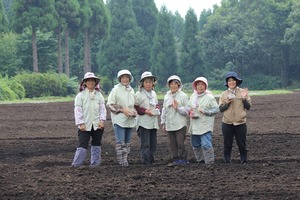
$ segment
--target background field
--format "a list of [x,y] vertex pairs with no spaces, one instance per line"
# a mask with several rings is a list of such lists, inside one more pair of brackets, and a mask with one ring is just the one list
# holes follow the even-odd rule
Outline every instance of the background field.
[[150,167],[143,167],[140,161],[139,140],[134,130],[133,134],[132,153],[129,159],[130,165],[127,169],[117,165],[114,147],[115,143],[110,117],[106,125],[102,148],[102,166],[92,169],[88,167],[89,154],[83,168],[70,168],[77,142],[76,128],[74,122],[72,102],[37,103],[15,104],[0,104],[0,111],[0,199],[300,199],[300,129],[299,125],[300,117],[300,91],[291,94],[256,96],[252,97],[253,105],[248,114],[248,133],[249,165],[239,165],[237,146],[233,150],[233,163],[229,165],[224,164],[222,160],[222,153],[221,114],[217,114],[213,139],[216,161],[213,167],[195,163],[192,154],[189,135],[185,143],[188,148],[190,164],[185,166],[167,167],[170,160],[169,145],[167,136],[160,130],[158,136],[157,163]]

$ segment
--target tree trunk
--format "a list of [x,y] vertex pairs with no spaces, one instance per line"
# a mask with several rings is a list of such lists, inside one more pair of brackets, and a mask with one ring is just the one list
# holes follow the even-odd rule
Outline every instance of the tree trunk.
[[283,58],[284,62],[281,68],[281,77],[282,87],[284,87],[284,88],[288,86],[288,81],[289,73],[288,75],[289,69],[288,70],[289,66],[289,47],[286,45],[284,45],[283,50]]
[[85,30],[84,39],[84,75],[85,73],[90,71],[89,60],[88,62],[89,58],[89,54],[88,56],[89,48],[89,33],[87,29]]
[[57,31],[58,35],[58,53],[57,51],[58,57],[58,72],[59,74],[63,73],[62,64],[62,53],[61,49],[62,43],[61,45],[62,41],[61,32],[61,27],[59,26]]
[[88,44],[88,52],[87,50],[88,57],[87,55],[88,61],[88,67],[89,67],[88,71],[92,71],[91,68],[91,48],[90,41],[91,43],[89,34],[88,32],[88,42],[87,40]]
[[34,27],[32,27],[32,49],[33,53],[32,51],[33,55],[33,70],[34,72],[38,72],[38,64],[37,49],[36,34],[36,28]]
[[68,27],[66,27],[65,30],[65,74],[68,76],[66,77],[70,77],[70,73],[69,58],[69,40]]

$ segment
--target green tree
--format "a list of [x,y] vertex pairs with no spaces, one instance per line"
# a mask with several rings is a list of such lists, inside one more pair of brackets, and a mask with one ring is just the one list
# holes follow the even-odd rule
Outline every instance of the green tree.
[[[56,49],[57,45],[57,40],[53,32],[42,32],[38,30],[36,34],[36,40],[39,45],[38,52],[39,52],[38,56],[38,60],[42,61],[42,64],[39,65],[39,72],[46,72],[50,71],[53,72],[57,71],[57,53]],[[31,29],[25,29],[21,35],[18,35],[18,41],[17,45],[18,51],[17,57],[21,60],[21,65],[19,70],[32,71],[32,54],[30,53],[32,49],[32,40],[31,38],[32,34],[30,30]]]
[[3,32],[8,32],[9,28],[8,30],[8,22],[6,14],[4,8],[2,0],[0,0],[0,33]]
[[187,13],[185,17],[185,25],[183,31],[183,37],[181,45],[180,61],[180,65],[178,69],[179,74],[184,74],[186,75],[181,78],[185,82],[192,82],[195,78],[195,77],[200,75],[204,76],[203,72],[204,70],[200,68],[201,66],[201,61],[199,48],[199,44],[197,40],[198,30],[199,32],[197,17],[193,9],[190,8]]
[[158,11],[154,2],[154,0],[132,0],[133,11],[134,11],[137,21],[138,26],[142,28],[143,30],[144,37],[145,39],[143,43],[144,49],[143,47],[143,52],[139,52],[141,53],[141,61],[139,64],[139,72],[137,73],[141,74],[143,71],[150,70],[150,61],[151,51],[152,42],[154,37],[156,24],[157,22],[157,15]]
[[62,44],[61,32],[64,31],[65,37],[65,73],[69,78],[70,74],[69,55],[69,28],[72,32],[72,35],[77,35],[74,33],[78,32],[80,21],[79,13],[80,7],[80,3],[76,0],[55,0],[55,6],[59,16],[59,21],[57,29],[58,39],[58,71],[59,73],[63,73],[62,62],[62,57],[61,42]]
[[177,58],[176,53],[175,42],[171,22],[170,15],[168,11],[164,5],[158,14],[158,20],[154,38],[153,45],[151,53],[151,70],[154,74],[158,74],[163,86],[168,77],[173,74],[176,74],[177,64]]
[[203,29],[204,25],[207,24],[209,16],[213,15],[212,14],[212,13],[211,9],[206,10],[205,8],[201,13],[199,19],[199,28],[202,29]]
[[11,77],[17,74],[19,68],[21,63],[21,59],[18,56],[18,49],[17,45],[18,41],[18,35],[10,32],[8,33],[4,33],[0,34],[0,69],[1,69],[0,73],[1,73],[3,77],[7,75]]
[[84,32],[84,73],[91,71],[91,38],[96,38],[94,37],[103,38],[108,34],[110,27],[110,17],[108,11],[105,6],[103,1],[101,0],[84,0],[81,4],[81,12],[83,17],[84,17],[81,22],[81,26]]
[[171,21],[173,33],[174,36],[176,41],[180,42],[181,41],[184,27],[184,20],[181,15],[180,15],[178,11],[176,11],[174,15],[170,12],[169,13]]
[[104,40],[101,46],[100,51],[98,55],[98,63],[101,67],[100,72],[108,76],[112,82],[113,86],[117,72],[121,69],[127,69],[132,72],[134,77],[138,76],[140,66],[143,61],[143,57],[142,52],[144,52],[144,35],[142,29],[138,27],[135,15],[132,9],[132,4],[131,0],[112,0],[108,2],[108,7],[111,14],[112,19],[110,32],[108,38]]
[[37,30],[53,30],[57,25],[57,14],[55,10],[54,4],[54,0],[25,0],[27,1],[21,0],[14,0],[12,5],[12,9],[13,17],[11,24],[12,28],[19,33],[22,33],[26,28],[30,27],[32,34],[32,47],[33,69],[34,73],[39,71],[38,66],[37,45],[36,40],[36,36]]

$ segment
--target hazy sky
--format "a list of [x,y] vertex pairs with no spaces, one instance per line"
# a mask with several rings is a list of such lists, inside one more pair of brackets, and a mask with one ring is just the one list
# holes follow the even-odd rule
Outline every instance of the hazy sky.
[[211,8],[212,9],[214,4],[216,4],[220,5],[221,0],[155,0],[155,3],[158,9],[159,10],[164,3],[168,10],[172,11],[174,14],[176,10],[177,10],[183,18],[184,18],[189,8],[193,8],[198,18],[203,9],[207,9]]

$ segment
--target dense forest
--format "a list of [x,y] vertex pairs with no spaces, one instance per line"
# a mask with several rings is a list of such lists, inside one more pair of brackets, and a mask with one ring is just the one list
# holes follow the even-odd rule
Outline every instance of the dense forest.
[[[300,88],[300,64],[300,0],[222,0],[221,4],[197,14],[191,7],[183,17],[177,12],[173,13],[164,6],[157,10],[154,0],[85,0],[0,0],[0,93],[20,93],[12,96],[19,98],[46,95],[66,95],[73,92],[70,88],[82,78],[85,72],[92,71],[101,77],[102,87],[107,92],[116,82],[116,74],[121,69],[130,69],[137,82],[143,71],[150,70],[159,77],[157,90],[165,88],[165,82],[170,75],[177,74],[181,77],[184,83],[190,83],[198,76],[208,77],[210,89],[223,89],[224,75],[230,70],[236,71],[244,80],[244,86],[255,89]],[[60,93],[55,84],[50,87],[56,91],[35,94],[31,89],[33,81],[38,82],[42,80],[53,80],[59,76],[59,82],[64,82],[68,87]],[[12,89],[11,85],[18,85],[18,89]],[[63,84],[58,86],[64,88]],[[45,88],[38,88],[45,91]]]

